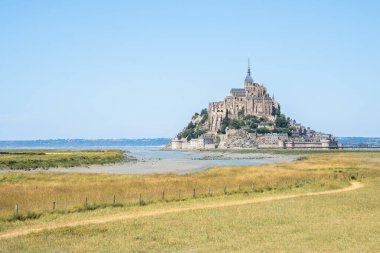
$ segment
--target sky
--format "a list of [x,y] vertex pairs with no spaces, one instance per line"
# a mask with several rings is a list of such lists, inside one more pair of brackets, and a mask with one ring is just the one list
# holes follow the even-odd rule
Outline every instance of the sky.
[[222,101],[231,88],[242,88],[247,69],[247,59],[250,58],[253,80],[265,85],[281,104],[282,112],[306,126],[337,136],[380,136],[380,60],[380,2],[339,0],[249,1],[194,0],[190,1],[126,1],[68,0],[64,1],[2,0],[0,4],[0,140],[50,139],[63,138],[140,138],[173,137],[189,122],[193,114],[208,106],[210,101]]

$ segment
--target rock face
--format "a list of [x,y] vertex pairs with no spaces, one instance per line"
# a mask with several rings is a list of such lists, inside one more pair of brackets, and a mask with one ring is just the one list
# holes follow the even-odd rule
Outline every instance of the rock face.
[[252,133],[248,133],[246,130],[240,129],[227,129],[226,134],[221,136],[223,137],[222,138],[218,146],[218,148],[224,149],[233,148],[257,148],[256,139],[256,135]]
[[339,147],[334,137],[331,135],[315,131],[305,127],[282,114],[280,110],[280,104],[275,100],[274,96],[270,96],[265,86],[255,82],[251,76],[251,70],[249,66],[244,83],[244,88],[233,88],[223,101],[209,103],[208,110],[204,108],[200,114],[196,113],[187,127],[176,136],[166,148],[169,149],[227,149],[232,148],[236,149],[251,148],[275,148],[279,149],[298,148],[322,148],[326,149]]

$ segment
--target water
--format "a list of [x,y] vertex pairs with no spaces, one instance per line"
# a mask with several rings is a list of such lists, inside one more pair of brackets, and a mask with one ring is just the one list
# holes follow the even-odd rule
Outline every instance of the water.
[[[157,138],[153,139],[99,139],[95,140],[77,139],[64,139],[42,140],[31,140],[9,141],[0,141],[0,149],[51,149],[55,148],[66,149],[87,149],[102,148],[119,147],[142,146],[164,146],[170,142],[170,138]],[[380,146],[380,138],[374,137],[337,137],[338,142],[346,146],[360,146],[367,145],[370,147],[376,146]]]
[[372,147],[380,147],[380,138],[374,137],[338,137],[337,139],[339,143],[343,144],[344,146],[357,147],[361,147],[365,146]]
[[199,159],[205,156],[204,155],[204,154],[194,151],[180,151],[170,150],[172,151],[165,150],[161,150],[162,148],[161,146],[151,147],[153,146],[143,147],[129,146],[131,147],[117,147],[120,149],[125,150],[130,152],[133,157],[140,159]]
[[[138,162],[126,163],[102,166],[98,165],[87,167],[61,168],[53,168],[48,171],[91,173],[133,174],[167,173],[186,174],[204,170],[211,167],[230,165],[255,165],[291,161],[298,158],[298,155],[259,154],[260,153],[248,154],[239,154],[215,152],[185,151],[161,151],[162,147],[170,140],[162,138],[163,139],[150,139],[128,140],[124,139],[118,140],[84,140],[80,139],[74,140],[45,140],[23,141],[0,141],[0,149],[109,149],[114,148],[128,151],[130,155],[138,159]],[[369,147],[380,146],[380,138],[348,137],[337,138],[343,145],[352,146],[368,145]],[[160,145],[153,145],[158,143]]]
[[295,155],[290,155],[252,154],[238,154],[214,152],[186,151],[173,151],[161,150],[162,147],[125,147],[111,147],[129,151],[128,155],[138,158],[138,162],[131,162],[106,165],[94,165],[87,167],[57,168],[50,168],[49,172],[82,173],[98,173],[121,174],[163,174],[167,173],[184,174],[193,173],[217,166],[234,165],[254,165],[290,161],[300,157]]
[[[173,151],[161,150],[161,147],[126,147],[122,150],[127,150],[131,156],[143,161],[153,162],[152,167],[162,166],[164,172],[173,172],[180,174],[192,173],[198,171],[217,166],[234,165],[255,165],[293,160],[299,156],[290,156],[266,154],[234,154],[217,152],[199,151]],[[137,167],[140,171],[145,170],[139,164]],[[148,170],[153,173],[156,171]],[[129,167],[134,167],[133,165]]]
[[164,146],[170,142],[170,139],[166,138],[155,138],[153,139],[97,139],[93,140],[81,139],[61,139],[39,140],[34,140],[0,141],[0,149],[88,149],[99,148],[114,147],[137,146]]
[[167,173],[184,174],[193,173],[217,166],[234,165],[254,165],[270,163],[292,161],[300,156],[290,155],[282,155],[260,154],[255,153],[251,154],[241,154],[214,152],[204,151],[205,152],[195,151],[174,151],[162,150],[162,146],[97,146],[93,144],[89,146],[85,145],[76,145],[73,147],[66,145],[60,146],[55,142],[51,145],[40,145],[36,146],[34,142],[32,146],[25,147],[25,143],[16,147],[13,144],[12,148],[49,149],[57,148],[62,149],[119,149],[127,151],[129,156],[133,156],[139,160],[137,162],[133,162],[105,165],[96,165],[65,168],[50,168],[48,172],[83,173],[98,173],[121,174],[163,174]]

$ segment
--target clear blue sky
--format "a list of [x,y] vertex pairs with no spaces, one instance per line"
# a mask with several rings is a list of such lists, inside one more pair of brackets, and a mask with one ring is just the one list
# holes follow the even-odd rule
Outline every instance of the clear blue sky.
[[246,73],[247,57],[251,59],[254,80],[264,84],[280,103],[285,114],[314,129],[340,136],[380,136],[380,14],[380,1],[238,1],[77,1],[33,1],[1,0],[0,5],[0,139],[107,138],[172,137],[188,123],[193,113],[207,107],[209,101],[221,101],[232,87],[241,88]]

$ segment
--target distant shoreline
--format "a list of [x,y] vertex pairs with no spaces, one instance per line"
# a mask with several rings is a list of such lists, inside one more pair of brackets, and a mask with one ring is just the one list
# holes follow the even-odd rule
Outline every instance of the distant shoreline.
[[[136,147],[163,147],[171,141],[171,138],[140,138],[138,139],[57,139],[35,140],[0,140],[0,149],[74,149],[100,149]],[[336,137],[339,143],[341,143],[346,146],[353,146],[353,147],[362,145],[375,146],[380,146],[380,137]]]

